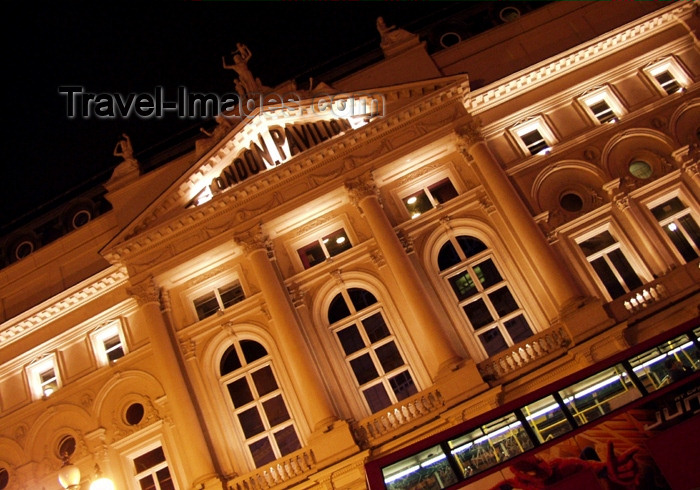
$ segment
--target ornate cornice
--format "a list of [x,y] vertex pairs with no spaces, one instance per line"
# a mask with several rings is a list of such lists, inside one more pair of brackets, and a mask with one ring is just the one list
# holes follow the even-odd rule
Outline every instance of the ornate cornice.
[[589,44],[583,48],[574,50],[567,55],[539,67],[535,70],[519,74],[502,84],[479,93],[472,93],[466,106],[470,113],[475,114],[486,111],[492,105],[501,104],[546,81],[551,81],[589,64],[597,62],[601,56],[608,56],[612,53],[623,49],[634,43],[640,42],[643,38],[657,34],[662,29],[678,23],[680,18],[686,15],[692,15],[694,8],[694,2],[686,2],[677,7],[670,7],[661,14],[655,13],[647,20],[617,32],[611,36],[607,36]]
[[[413,104],[403,107],[395,113],[373,121],[368,125],[349,132],[343,136],[307,151],[273,170],[266,172],[250,182],[245,182],[204,204],[146,230],[150,222],[139,226],[140,235],[132,233],[124,237],[124,242],[109,246],[103,255],[112,263],[123,261],[127,256],[141,253],[169,240],[186,229],[202,228],[202,222],[225,213],[234,213],[230,221],[232,225],[249,219],[255,215],[280,205],[296,196],[283,196],[272,189],[284,192],[286,183],[292,175],[303,176],[322,167],[328,170],[330,161],[344,162],[343,167],[332,175],[323,177],[323,181],[338,177],[358,165],[354,156],[358,151],[368,158],[362,157],[362,162],[377,158],[394,149],[387,139],[388,135],[412,125],[416,127],[416,137],[444,127],[452,120],[464,115],[464,107],[461,100],[465,89],[461,81],[457,81],[437,92],[428,95]],[[271,195],[276,198],[254,213],[245,209],[235,210],[259,195]],[[435,121],[424,122],[432,116],[450,109],[454,107],[448,116]],[[235,149],[228,144],[218,150],[217,158],[222,158]],[[455,104],[445,106],[447,101]],[[374,148],[369,153],[365,148]]]
[[112,267],[98,279],[83,285],[78,289],[64,297],[48,305],[44,304],[31,310],[29,316],[19,320],[11,319],[0,326],[0,346],[4,346],[32,332],[72,311],[76,308],[105,294],[126,283],[128,277],[126,269]]

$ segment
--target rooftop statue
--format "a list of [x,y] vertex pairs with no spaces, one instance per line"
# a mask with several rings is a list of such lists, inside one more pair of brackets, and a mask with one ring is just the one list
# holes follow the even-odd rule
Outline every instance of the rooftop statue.
[[105,185],[110,192],[122,187],[128,183],[137,179],[140,173],[138,160],[136,160],[130,138],[124,132],[113,150],[113,156],[120,157],[124,160],[116,166],[109,180]]
[[387,26],[383,17],[377,17],[376,26],[381,38],[380,45],[386,57],[390,57],[419,44],[418,36],[403,29],[398,29],[394,26]]
[[241,43],[236,44],[237,49],[231,53],[233,56],[233,64],[226,64],[226,57],[222,57],[223,68],[233,70],[240,76],[235,81],[236,90],[241,97],[257,92],[261,92],[263,88],[259,78],[254,77],[247,64],[252,57],[252,53],[246,45]]

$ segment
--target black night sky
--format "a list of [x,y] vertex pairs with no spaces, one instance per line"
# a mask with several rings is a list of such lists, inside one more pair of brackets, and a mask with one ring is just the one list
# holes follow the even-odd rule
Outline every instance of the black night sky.
[[111,155],[120,134],[128,133],[137,154],[179,131],[200,125],[201,121],[174,117],[144,120],[134,116],[125,119],[67,118],[67,96],[59,94],[59,86],[78,85],[93,93],[152,93],[157,86],[164,87],[166,99],[173,98],[179,86],[187,87],[188,91],[221,94],[233,91],[234,72],[222,69],[221,56],[230,54],[238,41],[246,44],[253,53],[248,67],[269,87],[294,78],[302,85],[312,71],[332,67],[334,63],[379,49],[379,36],[375,24],[377,16],[383,15],[388,25],[412,29],[454,4],[437,2],[253,2],[125,3],[18,3],[4,14],[5,42],[4,146],[9,149],[0,168],[0,225],[9,223],[38,208],[49,210],[58,204],[55,198],[92,179],[104,183],[119,160]]

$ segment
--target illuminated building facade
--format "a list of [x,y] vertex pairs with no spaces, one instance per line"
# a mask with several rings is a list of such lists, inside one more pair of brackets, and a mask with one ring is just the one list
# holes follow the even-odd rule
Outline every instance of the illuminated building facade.
[[[123,159],[103,189],[65,207],[48,221],[19,230],[4,239],[0,291],[0,489],[56,488],[62,452],[83,470],[85,488],[96,464],[124,489],[366,488],[366,464],[519,400],[526,395],[682,326],[691,332],[700,306],[700,129],[698,7],[694,2],[553,2],[519,17],[513,6],[501,12],[503,24],[431,53],[417,35],[378,23],[384,59],[324,84],[299,91],[290,83],[274,89],[299,98],[269,97],[244,119],[224,120],[191,151],[144,174],[126,139],[117,152]],[[50,241],[42,235],[50,221],[71,232]],[[699,369],[697,356],[680,359],[691,372]],[[448,31],[439,38],[461,40],[459,32]]]

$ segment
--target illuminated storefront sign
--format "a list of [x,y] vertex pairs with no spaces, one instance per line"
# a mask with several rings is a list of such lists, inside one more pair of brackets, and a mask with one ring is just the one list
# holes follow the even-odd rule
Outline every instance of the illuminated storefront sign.
[[212,180],[211,186],[212,192],[219,192],[245,180],[249,177],[265,170],[273,168],[301,153],[347,130],[352,129],[348,121],[344,119],[331,119],[305,123],[288,124],[282,127],[271,127],[258,135],[258,142],[252,141],[249,147],[238,154],[228,166],[224,168],[220,175]]

